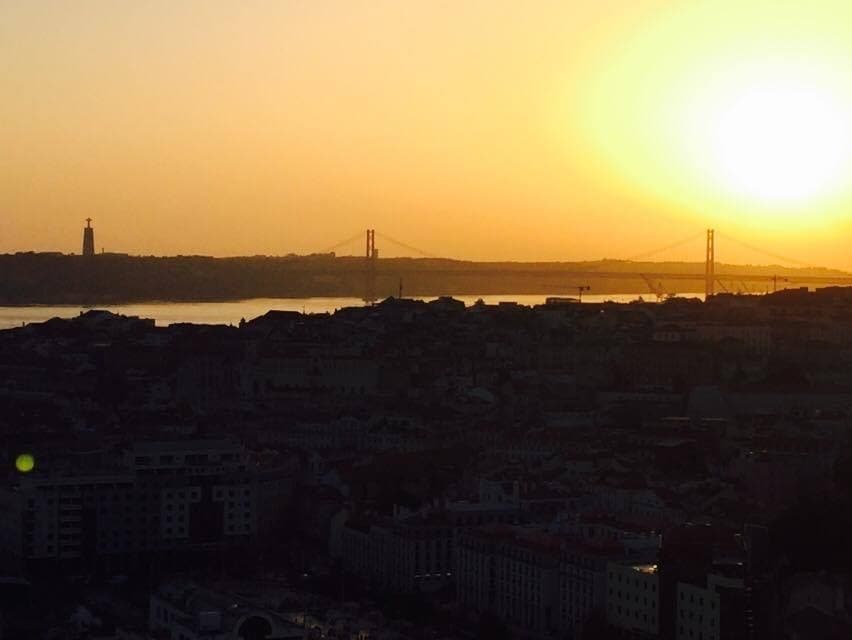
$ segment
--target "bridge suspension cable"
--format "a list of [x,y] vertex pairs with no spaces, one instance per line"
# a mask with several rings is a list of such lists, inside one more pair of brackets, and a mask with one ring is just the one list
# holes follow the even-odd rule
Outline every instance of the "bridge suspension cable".
[[702,231],[683,239],[656,249],[631,256],[625,259],[627,261],[636,261],[651,257],[660,253],[674,249],[694,241],[704,236],[705,233],[702,229]]
[[435,255],[391,237],[386,234],[376,231],[376,235],[383,239],[388,241],[400,247],[424,257],[431,258],[437,258]]
[[724,237],[724,239],[752,252],[777,260],[789,263],[802,267],[815,268],[812,264],[785,256],[764,250],[744,242],[733,237],[728,234],[716,231],[718,235]]
[[346,239],[341,241],[330,247],[320,252],[321,253],[330,253],[334,251],[339,248],[352,243],[357,240],[363,240],[364,231],[359,231],[358,233]]

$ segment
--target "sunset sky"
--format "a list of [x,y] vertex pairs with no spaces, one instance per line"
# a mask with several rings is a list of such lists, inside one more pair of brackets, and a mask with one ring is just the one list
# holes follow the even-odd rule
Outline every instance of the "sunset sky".
[[[725,240],[724,235],[808,263],[852,269],[852,6],[851,2],[570,0],[518,2],[491,0],[232,0],[70,1],[0,0],[0,252],[39,250],[79,252],[84,218],[94,218],[97,249],[143,254],[267,255],[321,251],[368,227],[440,256],[475,259],[559,260],[625,258],[689,237],[710,226],[719,229],[718,260],[765,264],[773,260]],[[701,239],[657,258],[702,260]],[[406,254],[378,238],[381,255]]]

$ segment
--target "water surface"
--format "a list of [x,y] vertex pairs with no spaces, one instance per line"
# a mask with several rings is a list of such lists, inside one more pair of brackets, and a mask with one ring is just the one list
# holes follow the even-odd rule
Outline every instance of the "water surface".
[[[70,305],[54,306],[50,305],[38,306],[0,307],[0,328],[8,328],[35,322],[41,322],[55,317],[72,318],[89,309],[104,309],[120,314],[154,319],[157,325],[164,326],[175,323],[218,324],[238,324],[242,318],[248,320],[274,309],[310,313],[332,312],[343,307],[361,306],[365,303],[358,297],[317,298],[262,298],[223,302],[174,302],[125,304],[85,307]],[[543,304],[548,295],[505,295],[467,295],[454,297],[470,305],[481,299],[490,304],[511,301],[524,305]],[[590,302],[614,301],[629,302],[641,296],[648,301],[653,301],[655,297],[646,292],[631,294],[584,295],[582,300]],[[704,297],[700,294],[682,294],[688,297]],[[551,295],[565,297],[564,293]],[[435,298],[422,298],[428,301]]]

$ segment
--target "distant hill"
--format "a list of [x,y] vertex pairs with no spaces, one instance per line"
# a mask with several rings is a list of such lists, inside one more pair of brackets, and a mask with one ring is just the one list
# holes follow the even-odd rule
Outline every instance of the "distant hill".
[[[150,301],[218,301],[265,297],[361,297],[365,294],[366,271],[365,258],[336,257],[332,254],[309,256],[215,258],[202,256],[157,257],[102,254],[90,257],[52,253],[0,254],[0,305],[44,304],[95,304]],[[382,258],[375,263],[375,293],[379,298],[397,294],[401,279],[405,295],[416,296],[496,294],[571,294],[580,285],[591,285],[591,292],[607,294],[647,292],[687,293],[704,291],[704,263],[640,262],[609,260],[582,262],[475,262],[430,258]],[[734,265],[717,263],[717,291],[771,291],[774,276],[778,286],[823,286],[829,284],[852,284],[852,273],[819,268],[792,268],[775,265]]]

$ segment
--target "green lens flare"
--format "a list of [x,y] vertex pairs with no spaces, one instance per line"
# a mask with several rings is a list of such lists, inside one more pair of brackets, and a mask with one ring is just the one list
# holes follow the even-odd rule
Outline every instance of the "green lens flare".
[[17,456],[15,463],[16,468],[19,472],[23,473],[27,473],[33,470],[35,466],[35,460],[34,456],[28,453],[24,453]]

